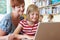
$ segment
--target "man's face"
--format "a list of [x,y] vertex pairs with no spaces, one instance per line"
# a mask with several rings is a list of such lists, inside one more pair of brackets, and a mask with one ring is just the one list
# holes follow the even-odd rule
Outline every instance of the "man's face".
[[14,7],[13,12],[14,18],[17,18],[21,16],[19,15],[22,15],[24,11],[24,3],[19,6],[15,6],[15,9]]

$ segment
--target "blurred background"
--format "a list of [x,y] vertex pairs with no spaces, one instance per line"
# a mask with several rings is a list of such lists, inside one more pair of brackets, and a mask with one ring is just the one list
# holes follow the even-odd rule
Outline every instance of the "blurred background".
[[[27,8],[30,4],[34,4],[38,6],[39,8],[40,14],[43,15],[43,20],[41,21],[46,22],[47,22],[48,19],[47,18],[49,14],[52,14],[54,16],[53,21],[56,22],[60,22],[60,0],[25,0],[25,9],[24,14],[26,14],[26,10]],[[0,20],[7,14],[11,12],[10,1],[11,0],[0,0]]]

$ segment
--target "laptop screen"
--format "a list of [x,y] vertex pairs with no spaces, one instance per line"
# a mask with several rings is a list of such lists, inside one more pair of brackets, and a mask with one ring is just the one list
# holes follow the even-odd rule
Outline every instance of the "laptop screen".
[[38,26],[37,32],[35,36],[35,40],[60,40],[60,23],[58,22],[54,23],[40,23],[39,28]]

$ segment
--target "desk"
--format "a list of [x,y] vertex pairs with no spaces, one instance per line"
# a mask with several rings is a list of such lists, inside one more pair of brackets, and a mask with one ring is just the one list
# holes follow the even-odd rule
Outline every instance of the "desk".
[[18,39],[25,40],[33,40],[34,38],[34,36],[29,36],[25,34],[23,35],[16,35]]

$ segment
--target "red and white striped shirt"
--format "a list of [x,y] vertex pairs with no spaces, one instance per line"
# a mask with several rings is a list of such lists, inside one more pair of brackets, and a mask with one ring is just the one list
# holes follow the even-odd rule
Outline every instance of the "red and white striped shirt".
[[36,23],[32,26],[28,25],[27,21],[21,20],[23,21],[20,21],[21,26],[22,24],[23,29],[22,30],[25,34],[30,35],[35,35],[35,34],[37,30],[38,23]]

